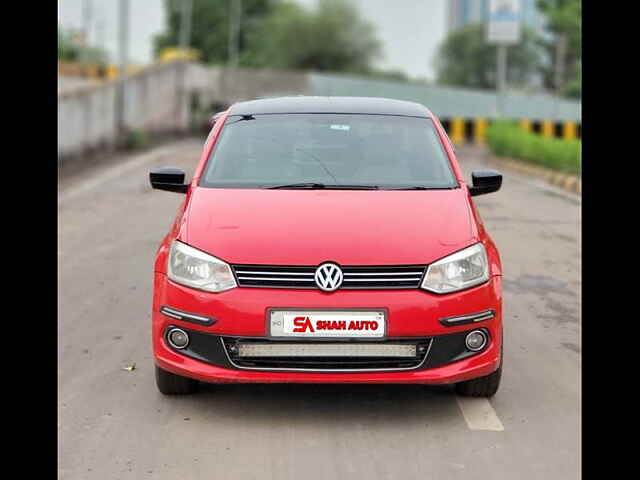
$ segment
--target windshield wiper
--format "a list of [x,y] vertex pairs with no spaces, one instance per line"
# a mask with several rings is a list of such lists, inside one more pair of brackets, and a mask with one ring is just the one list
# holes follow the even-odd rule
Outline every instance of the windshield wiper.
[[341,184],[337,185],[327,185],[326,188],[333,189],[338,189],[359,190],[377,190],[381,188],[377,185],[358,185]]
[[403,187],[384,188],[386,189],[384,190],[441,190],[450,189],[453,187],[438,187],[416,186],[405,186]]
[[264,187],[270,189],[332,189],[341,190],[345,189],[352,190],[376,190],[380,188],[375,185],[345,185],[316,183],[312,182],[308,182],[306,183],[298,183],[279,185]]
[[264,187],[270,189],[289,189],[287,188],[294,189],[321,189],[325,188],[325,185],[321,183],[316,183],[309,182],[305,183],[296,183],[279,185]]

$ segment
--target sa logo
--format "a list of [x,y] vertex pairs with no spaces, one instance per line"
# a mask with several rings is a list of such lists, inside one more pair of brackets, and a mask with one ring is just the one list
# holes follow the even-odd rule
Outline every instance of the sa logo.
[[295,327],[292,332],[298,333],[302,333],[307,332],[307,328],[313,333],[315,332],[314,328],[310,319],[304,316],[295,317],[293,321]]

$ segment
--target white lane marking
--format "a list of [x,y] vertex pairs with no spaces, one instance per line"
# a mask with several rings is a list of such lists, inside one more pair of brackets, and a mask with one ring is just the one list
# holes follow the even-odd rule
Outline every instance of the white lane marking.
[[504,427],[490,403],[486,398],[474,397],[464,397],[456,396],[457,403],[461,411],[470,430],[499,431],[504,431]]
[[160,158],[178,153],[188,147],[198,145],[191,139],[172,145],[158,148],[134,157],[125,163],[108,169],[101,173],[68,190],[63,193],[59,192],[58,201],[59,204],[67,201],[95,188],[104,183],[117,178],[144,165]]

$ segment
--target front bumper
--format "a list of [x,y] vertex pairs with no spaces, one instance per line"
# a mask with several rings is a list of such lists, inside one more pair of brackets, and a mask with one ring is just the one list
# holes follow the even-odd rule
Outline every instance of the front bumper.
[[[439,384],[454,383],[490,374],[499,366],[502,337],[502,321],[500,276],[493,277],[485,284],[455,294],[437,295],[419,290],[359,291],[347,290],[330,293],[312,290],[295,290],[239,288],[217,294],[197,291],[172,283],[164,274],[156,273],[154,282],[153,327],[153,346],[155,362],[160,367],[173,373],[207,382],[276,383],[416,383]],[[239,365],[230,358],[222,340],[259,339],[267,341],[267,311],[271,308],[320,308],[329,309],[386,308],[388,312],[387,336],[380,341],[398,340],[430,343],[430,349],[424,360],[416,368],[394,369],[376,369],[357,371],[321,371],[290,369],[257,369]],[[477,328],[486,329],[491,340],[483,351],[470,355],[464,351],[464,333]],[[176,326],[189,332],[197,341],[184,350],[175,349],[166,343],[165,334],[169,326]],[[440,322],[444,318],[459,316],[489,309],[495,310],[495,317],[475,324],[445,326]],[[159,311],[162,305],[214,319],[208,325],[169,316]]]

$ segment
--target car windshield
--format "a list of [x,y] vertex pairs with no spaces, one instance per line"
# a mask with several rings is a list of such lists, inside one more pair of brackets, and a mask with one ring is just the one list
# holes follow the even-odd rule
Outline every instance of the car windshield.
[[362,114],[260,114],[228,117],[201,179],[199,186],[225,188],[272,188],[413,189],[446,189],[458,186],[442,144],[431,119],[426,118]]

